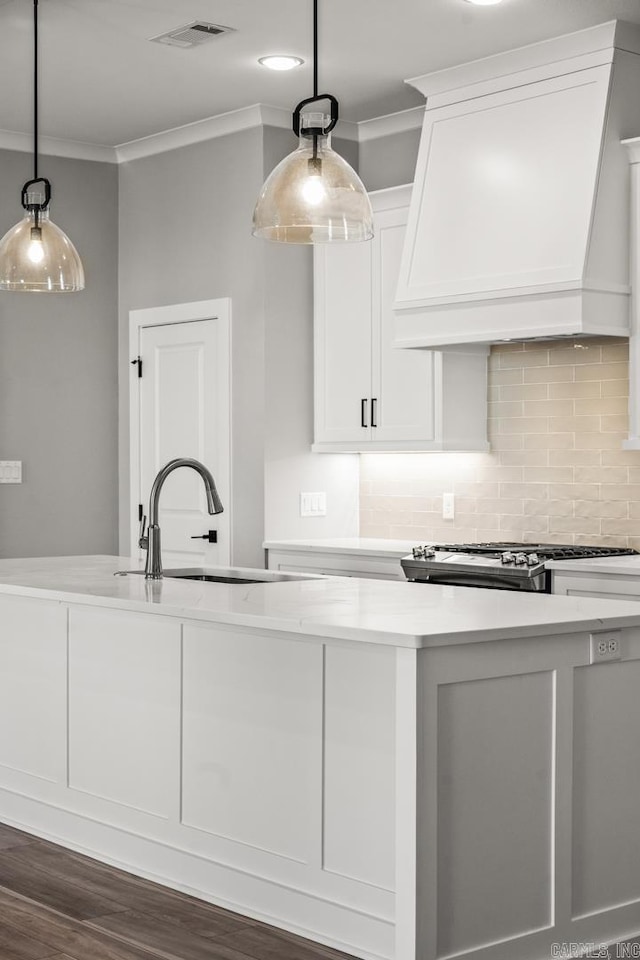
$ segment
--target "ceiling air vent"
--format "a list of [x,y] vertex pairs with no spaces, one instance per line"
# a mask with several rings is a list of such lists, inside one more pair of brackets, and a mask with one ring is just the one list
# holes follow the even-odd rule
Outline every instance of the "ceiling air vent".
[[232,32],[232,28],[201,21],[195,21],[149,39],[153,42],[156,42],[186,48],[197,46],[207,42],[225,33]]

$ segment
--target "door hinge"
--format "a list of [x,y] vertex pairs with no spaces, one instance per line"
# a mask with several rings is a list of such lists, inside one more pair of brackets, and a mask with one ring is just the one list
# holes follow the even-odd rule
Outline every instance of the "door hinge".
[[131,365],[137,365],[138,371],[138,378],[142,378],[142,371],[143,363],[142,359],[139,355],[137,358],[131,361]]

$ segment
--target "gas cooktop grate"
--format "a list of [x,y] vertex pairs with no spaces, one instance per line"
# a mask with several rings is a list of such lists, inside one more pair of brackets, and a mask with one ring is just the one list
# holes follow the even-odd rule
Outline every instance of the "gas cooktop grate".
[[446,551],[454,553],[479,554],[498,554],[508,551],[527,554],[535,553],[542,559],[550,560],[573,559],[583,559],[612,556],[634,555],[639,552],[633,549],[621,547],[538,544],[506,542],[496,542],[492,543],[466,544],[434,544],[436,551]]

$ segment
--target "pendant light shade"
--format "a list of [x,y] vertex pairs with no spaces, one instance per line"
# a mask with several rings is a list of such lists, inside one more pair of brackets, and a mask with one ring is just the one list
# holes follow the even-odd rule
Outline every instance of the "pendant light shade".
[[[373,215],[370,201],[362,182],[350,165],[331,148],[330,135],[338,120],[338,101],[331,94],[318,94],[317,19],[317,0],[314,0],[314,95],[298,104],[293,113],[293,131],[300,139],[298,148],[279,163],[265,181],[254,211],[252,232],[257,237],[280,242],[306,244],[340,241],[366,241],[373,237]],[[332,108],[329,116],[319,112],[303,113],[304,107],[327,100]]]
[[[305,244],[332,241],[361,241],[370,239],[373,235],[371,204],[361,181],[353,169],[330,145],[330,134],[306,137],[304,125],[298,148],[279,163],[265,182],[254,212],[254,235],[266,239],[284,242]],[[311,114],[302,119],[316,125],[316,116]]]
[[41,212],[36,226],[35,214],[29,213],[3,237],[0,243],[0,289],[10,291],[49,292],[72,292],[84,289],[84,272],[80,258],[73,244],[62,230],[50,221],[47,210]]
[[51,183],[38,175],[38,0],[33,0],[34,22],[34,177],[22,187],[22,205],[26,213],[25,217],[5,234],[0,241],[0,290],[34,292],[74,292],[84,289],[84,273],[81,260],[73,244],[63,231],[50,220],[48,207],[51,199]]

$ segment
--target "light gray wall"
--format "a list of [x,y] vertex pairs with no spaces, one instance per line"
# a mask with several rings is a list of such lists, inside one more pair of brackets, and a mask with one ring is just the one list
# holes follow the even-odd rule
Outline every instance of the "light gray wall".
[[[44,158],[41,171],[53,181],[52,218],[67,231],[83,256],[88,288],[80,294],[49,296],[0,293],[0,459],[22,459],[25,468],[23,485],[0,485],[0,557],[116,552],[119,512],[121,545],[128,550],[129,525],[128,348],[128,311],[135,308],[227,296],[233,303],[234,513],[235,560],[239,563],[260,563],[262,536],[277,538],[348,535],[355,533],[357,506],[357,457],[312,455],[312,270],[310,250],[258,242],[250,234],[251,213],[264,176],[296,144],[292,133],[274,128],[255,129],[119,166],[56,157]],[[336,140],[333,145],[357,168],[370,190],[412,180],[419,131],[361,144]],[[19,190],[30,174],[29,154],[1,150],[0,179],[5,200],[0,210],[0,235],[20,218]],[[300,519],[298,497],[300,490],[326,490],[328,497],[328,518]],[[120,270],[119,322],[117,318],[118,263]]]
[[359,173],[368,191],[372,191],[413,182],[421,129],[407,131],[391,136],[365,141],[359,145]]
[[[355,532],[357,457],[312,455],[312,271],[310,250],[259,242],[250,235],[251,213],[264,175],[296,144],[292,134],[275,128],[255,129],[120,166],[54,157],[44,158],[41,171],[54,182],[53,217],[77,244],[85,266],[88,287],[80,294],[47,296],[0,293],[0,459],[22,459],[25,468],[23,485],[0,485],[0,557],[117,552],[118,515],[122,546],[128,550],[129,525],[128,350],[128,311],[134,308],[227,296],[233,303],[234,535],[237,563],[260,563],[262,536],[277,538],[348,535]],[[335,147],[359,170],[369,190],[409,181],[413,175],[419,131],[361,144],[334,140]],[[0,181],[5,199],[0,210],[0,234],[20,218],[19,190],[31,173],[29,154],[4,150],[0,152]],[[297,495],[304,490],[326,490],[329,511],[326,519],[300,519]],[[117,317],[118,261],[120,268],[119,323]]]
[[264,441],[264,290],[262,245],[251,235],[252,212],[262,181],[262,129],[256,128],[120,165],[120,516],[121,550],[129,550],[129,451],[128,418],[129,389],[128,314],[131,309],[226,297],[232,299],[232,437],[233,441],[232,502],[233,551],[235,564],[252,565],[262,563],[261,538],[264,525],[263,483]]
[[[273,128],[256,128],[122,165],[120,171],[120,522],[121,550],[129,549],[129,456],[128,411],[129,395],[128,314],[131,309],[229,296],[232,301],[232,431],[233,439],[232,492],[233,563],[241,565],[261,565],[263,537],[292,537],[355,534],[357,522],[357,473],[352,458],[322,457],[309,453],[312,436],[312,279],[310,250],[257,240],[250,235],[253,209],[265,176],[297,143],[292,133]],[[298,518],[300,490],[326,490],[331,514],[325,521]],[[351,162],[357,161],[357,144],[337,144]]]
[[[358,498],[359,458],[354,455],[313,454],[310,449],[313,435],[313,247],[264,242],[266,309],[265,361],[266,365],[265,504],[265,538],[269,540],[356,536],[358,531]],[[281,157],[296,147],[296,137],[284,130],[267,127],[265,131],[265,174],[271,170]],[[300,518],[299,496],[302,491],[324,491],[327,496],[327,517]],[[334,140],[333,147],[353,165],[357,166],[357,143]]]
[[[0,557],[115,553],[117,545],[117,218],[118,171],[115,165],[54,157],[41,157],[40,172],[53,182],[52,220],[68,233],[80,253],[86,273],[86,290],[71,294],[0,293],[0,459],[22,459],[24,476],[22,485],[0,485]],[[0,185],[3,194],[0,209],[0,236],[21,218],[20,189],[31,175],[31,159],[27,153],[0,150]]]

